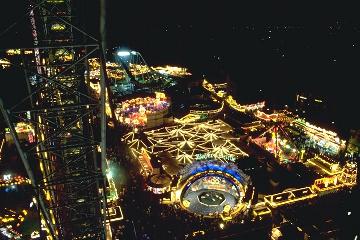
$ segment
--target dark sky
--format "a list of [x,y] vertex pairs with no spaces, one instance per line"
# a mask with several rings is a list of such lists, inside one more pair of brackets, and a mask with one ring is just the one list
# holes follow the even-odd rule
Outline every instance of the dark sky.
[[329,101],[329,111],[334,112],[339,122],[343,121],[342,125],[357,125],[360,121],[358,116],[359,90],[356,86],[360,78],[359,64],[360,50],[360,20],[356,8],[329,3],[311,3],[307,4],[303,1],[267,1],[267,4],[249,4],[242,1],[183,1],[176,4],[172,3],[153,4],[150,0],[147,4],[131,1],[125,2],[113,0],[108,2],[108,46],[121,46],[133,48],[141,52],[149,64],[177,64],[190,67],[193,72],[214,75],[224,79],[226,75],[236,83],[239,97],[255,93],[260,89],[264,90],[271,100],[283,102],[293,100],[297,92],[314,95]]
[[[358,110],[358,92],[357,83],[360,78],[359,66],[360,50],[360,21],[356,6],[344,6],[327,2],[318,3],[302,1],[268,1],[249,3],[242,1],[155,1],[131,1],[107,0],[107,39],[108,47],[122,47],[134,49],[142,53],[148,63],[152,65],[163,64],[175,64],[188,67],[196,74],[201,75],[214,76],[221,80],[228,76],[237,86],[238,97],[254,94],[261,88],[274,101],[285,102],[293,99],[296,93],[312,94],[329,101],[332,111],[347,124],[356,125],[360,120],[355,114]],[[98,36],[98,25],[99,1],[91,0],[78,0],[78,14],[81,26],[93,35]],[[1,17],[1,29],[23,14],[22,11],[6,11]],[[11,42],[21,41],[25,38],[22,31]],[[9,3],[15,5],[21,0],[14,0]]]

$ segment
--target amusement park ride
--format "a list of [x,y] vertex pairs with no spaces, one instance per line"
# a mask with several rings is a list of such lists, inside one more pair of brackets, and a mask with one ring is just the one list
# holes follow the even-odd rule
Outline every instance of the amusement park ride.
[[134,51],[127,51],[119,50],[114,53],[114,58],[117,63],[125,70],[127,74],[135,85],[136,86],[143,89],[145,87],[149,88],[149,92],[153,92],[158,90],[162,90],[168,87],[175,85],[176,83],[172,78],[160,72],[155,70],[147,64],[140,52]]
[[249,108],[249,105],[240,105],[233,99],[231,95],[227,95],[223,88],[222,84],[212,84],[205,80],[202,86],[214,96],[214,101],[222,100],[229,104],[232,109],[252,116],[257,121],[253,130],[256,130],[257,125],[263,132],[259,135],[253,136],[248,140],[253,144],[272,154],[275,161],[280,165],[298,161],[306,166],[314,166],[320,177],[314,181],[313,185],[303,188],[293,189],[264,197],[264,201],[253,206],[255,216],[262,216],[267,214],[271,214],[271,210],[283,206],[314,198],[342,189],[352,189],[357,183],[357,166],[356,162],[350,161],[345,162],[340,158],[342,152],[347,151],[345,140],[340,140],[336,133],[318,127],[309,123],[288,111],[284,110],[276,113],[266,114],[260,110],[265,106],[260,103],[251,105],[256,107]]
[[265,147],[268,151],[272,152],[279,163],[296,162],[303,161],[305,157],[304,155],[313,156],[317,154],[321,154],[325,157],[330,158],[334,160],[338,160],[341,152],[346,151],[345,146],[346,146],[345,141],[339,138],[336,133],[315,126],[309,123],[288,111],[285,110],[280,112],[271,114],[266,114],[260,111],[254,114],[255,117],[264,122],[265,127],[265,131],[258,136],[252,138],[252,141],[258,145]]

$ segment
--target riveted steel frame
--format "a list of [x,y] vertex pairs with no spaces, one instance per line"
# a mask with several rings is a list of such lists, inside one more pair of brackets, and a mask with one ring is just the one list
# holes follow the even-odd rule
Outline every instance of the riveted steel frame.
[[[103,60],[102,48],[97,40],[73,25],[72,0],[42,0],[31,2],[29,14],[34,43],[31,48],[23,48],[21,52],[21,64],[12,63],[13,67],[18,67],[23,69],[26,76],[29,95],[9,110],[3,111],[7,116],[11,131],[14,136],[24,164],[29,166],[27,170],[29,175],[33,176],[32,182],[39,202],[43,204],[40,208],[43,217],[51,234],[54,239],[105,239],[106,197],[106,188],[104,179],[106,150],[105,81],[106,77],[105,66],[101,64],[101,92],[99,100],[90,94],[87,89],[86,80],[87,58],[96,56]],[[13,123],[19,121],[29,122],[35,129],[35,143],[29,148],[24,148],[17,139]],[[32,57],[23,54],[25,50],[33,51]],[[29,161],[35,161],[35,168],[30,166]]]

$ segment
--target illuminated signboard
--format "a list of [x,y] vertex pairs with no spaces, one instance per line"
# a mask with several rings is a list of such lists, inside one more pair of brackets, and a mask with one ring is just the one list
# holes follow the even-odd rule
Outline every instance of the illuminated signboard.
[[[198,154],[195,154],[195,159],[198,160],[203,160],[210,159],[219,158],[219,155],[218,157],[211,153],[202,153]],[[230,154],[230,155],[221,156],[221,158],[225,160],[234,162],[236,159],[236,157],[235,156]]]

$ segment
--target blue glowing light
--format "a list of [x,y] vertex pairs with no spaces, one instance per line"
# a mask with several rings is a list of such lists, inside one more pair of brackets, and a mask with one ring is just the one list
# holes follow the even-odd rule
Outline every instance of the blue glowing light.
[[192,175],[203,172],[212,170],[214,171],[218,171],[226,173],[230,175],[239,181],[242,182],[243,179],[240,174],[236,171],[227,167],[226,165],[220,165],[209,162],[206,163],[208,164],[201,165],[193,170],[190,174],[191,175]]
[[131,53],[127,51],[120,51],[116,53],[118,54],[117,55],[121,57],[130,56]]

